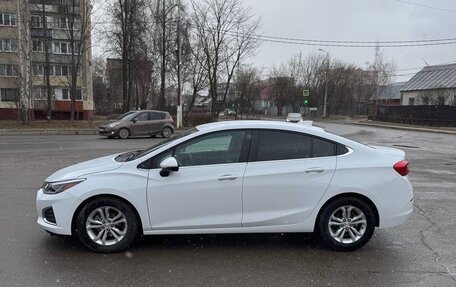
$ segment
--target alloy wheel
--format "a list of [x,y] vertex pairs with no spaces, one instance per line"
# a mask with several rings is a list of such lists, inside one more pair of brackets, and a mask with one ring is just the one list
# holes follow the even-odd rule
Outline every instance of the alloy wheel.
[[118,209],[114,207],[110,206],[102,206],[92,211],[87,218],[86,223],[86,230],[87,234],[93,242],[103,246],[107,246],[116,244],[124,238],[127,232],[128,225],[127,224],[127,220],[124,214]]
[[367,227],[367,222],[365,214],[358,208],[354,206],[350,205],[346,205],[338,208],[332,213],[329,219],[328,226],[331,237],[335,240],[340,243],[347,244],[351,244],[356,242],[361,239],[366,231]]

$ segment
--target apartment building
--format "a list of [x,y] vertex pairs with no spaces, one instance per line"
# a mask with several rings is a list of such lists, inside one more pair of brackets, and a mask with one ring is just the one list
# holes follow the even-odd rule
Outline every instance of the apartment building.
[[[69,119],[72,106],[71,95],[71,90],[75,90],[75,101],[74,105],[75,119],[84,120],[92,119],[94,111],[92,82],[90,20],[90,8],[85,0],[0,0],[0,119],[18,119],[18,107],[25,102],[30,110],[30,116],[36,119],[45,119],[50,105],[52,119]],[[50,87],[48,93],[48,82]],[[24,96],[27,100],[23,101]]]

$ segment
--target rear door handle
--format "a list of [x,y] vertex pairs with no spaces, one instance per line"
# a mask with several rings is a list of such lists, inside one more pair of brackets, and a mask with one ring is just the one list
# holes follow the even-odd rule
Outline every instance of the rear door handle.
[[229,181],[237,179],[237,176],[235,175],[229,174],[231,175],[223,175],[218,178],[219,181],[226,181],[231,180]]
[[324,172],[324,169],[320,168],[310,168],[304,171],[307,173],[320,173]]

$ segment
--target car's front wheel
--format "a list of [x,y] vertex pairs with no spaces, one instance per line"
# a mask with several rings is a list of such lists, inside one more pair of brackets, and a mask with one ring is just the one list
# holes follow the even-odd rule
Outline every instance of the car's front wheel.
[[120,129],[118,133],[118,137],[121,139],[127,139],[130,135],[130,133],[128,129],[124,128]]
[[128,248],[136,238],[139,229],[138,224],[138,220],[135,212],[129,204],[122,200],[116,198],[106,197],[102,197],[90,201],[82,207],[77,216],[75,233],[84,246],[95,252],[117,252],[122,251]]
[[336,199],[325,206],[320,215],[318,225],[318,232],[323,242],[331,249],[338,251],[350,251],[358,249],[368,242],[372,236],[375,228],[375,216],[371,207],[364,201],[358,198],[345,197]]

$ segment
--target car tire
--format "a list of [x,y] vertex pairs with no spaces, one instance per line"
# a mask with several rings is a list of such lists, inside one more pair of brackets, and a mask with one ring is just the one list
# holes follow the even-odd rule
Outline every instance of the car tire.
[[127,128],[123,128],[121,129],[120,129],[118,133],[118,137],[121,139],[126,139],[130,136],[130,132]]
[[81,243],[86,247],[94,252],[107,253],[119,252],[129,248],[137,236],[140,228],[138,219],[136,213],[131,205],[121,199],[110,197],[100,197],[86,203],[82,208],[77,215],[74,233]]
[[173,130],[169,127],[164,127],[162,130],[161,134],[163,138],[168,138],[173,134]]
[[352,251],[361,247],[369,241],[373,234],[375,227],[375,216],[373,211],[369,204],[359,198],[349,197],[345,197],[336,199],[325,206],[322,210],[318,219],[317,232],[324,244],[329,248],[336,251]]

